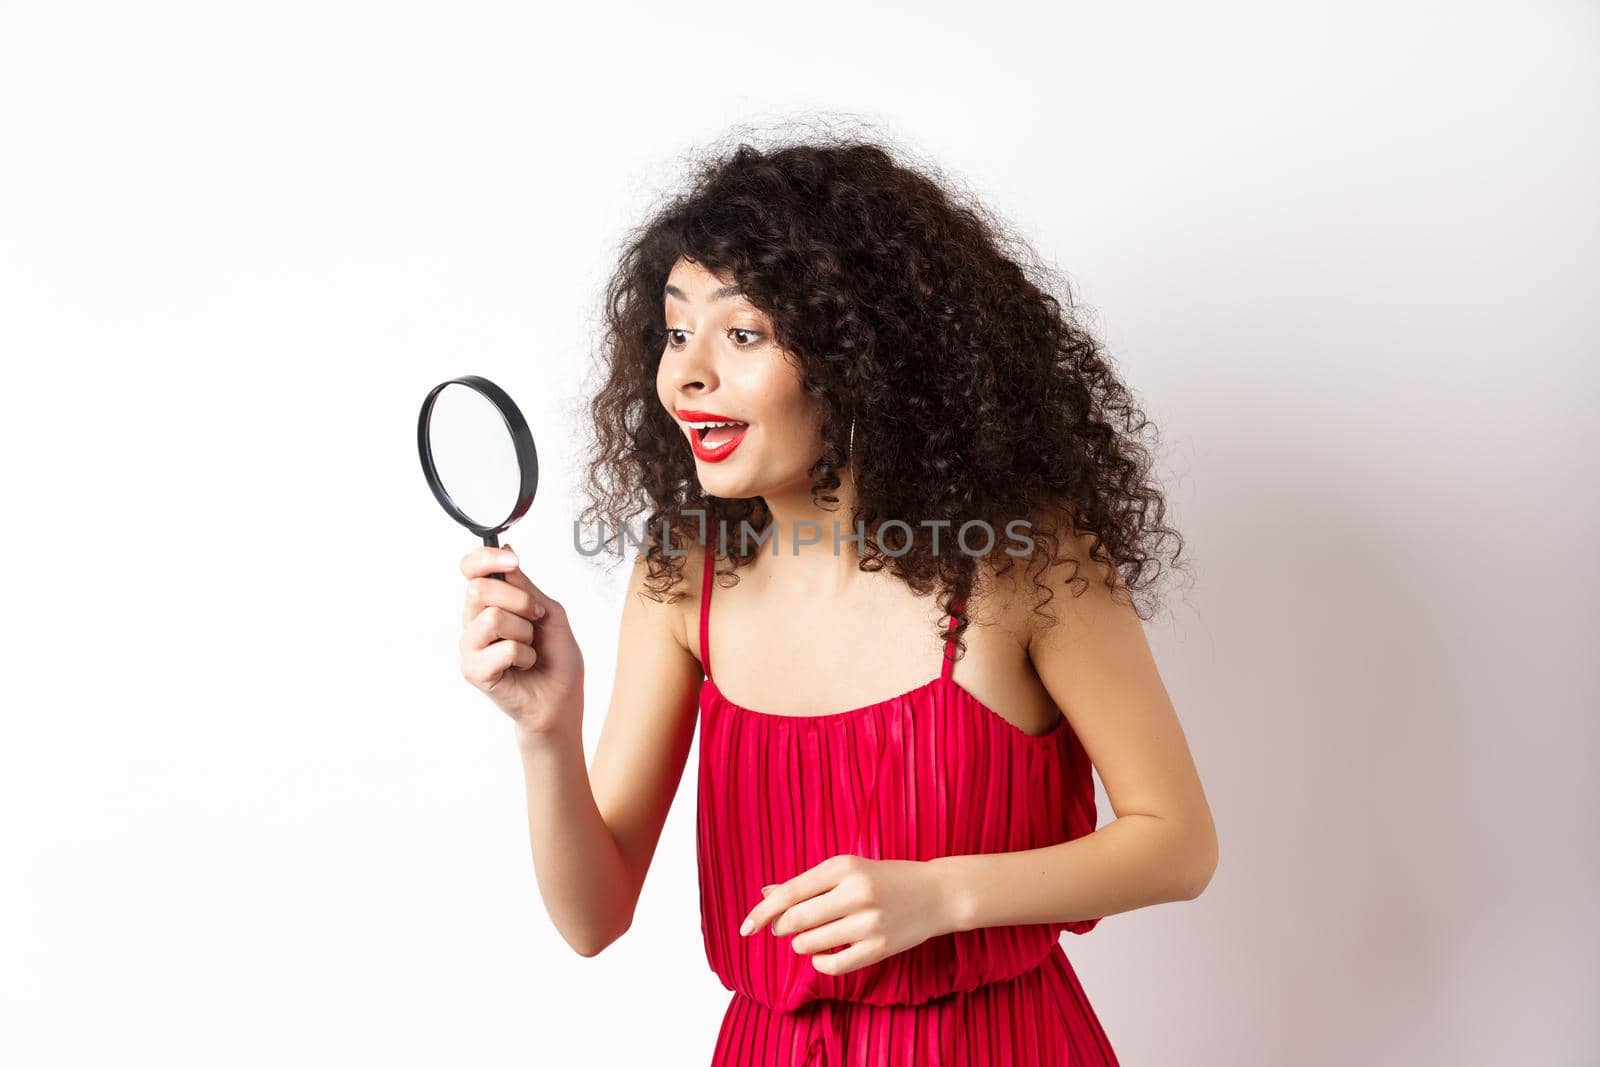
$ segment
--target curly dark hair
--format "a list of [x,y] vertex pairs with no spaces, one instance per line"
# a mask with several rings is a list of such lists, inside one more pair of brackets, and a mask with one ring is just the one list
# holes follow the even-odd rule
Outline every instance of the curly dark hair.
[[[1093,337],[1077,320],[1070,291],[993,213],[927,164],[912,166],[872,139],[814,133],[795,143],[710,149],[691,160],[691,180],[631,233],[605,291],[599,387],[590,404],[594,435],[581,523],[600,526],[602,548],[643,515],[648,595],[676,602],[686,546],[700,544],[710,530],[766,529],[771,520],[764,499],[715,499],[704,492],[680,429],[658,399],[655,376],[666,344],[662,289],[680,256],[734,280],[773,323],[774,341],[798,363],[804,388],[824,410],[822,455],[812,469],[812,498],[821,507],[835,509],[852,417],[859,506],[847,526],[864,523],[861,570],[888,568],[921,596],[935,589],[947,614],[984,579],[977,564],[986,557],[997,577],[1026,558],[1041,605],[1054,598],[1043,576],[1054,566],[1068,566],[1067,583],[1082,583],[1078,556],[1094,559],[1114,596],[1122,590],[1143,619],[1161,566],[1155,551],[1170,536],[1176,566],[1184,542],[1164,521],[1167,503],[1150,478],[1151,452],[1139,437],[1150,425]],[[988,557],[933,548],[933,525],[944,519],[942,548],[965,521],[984,520],[997,534]],[[890,518],[911,525],[909,550],[885,555],[873,533]],[[1008,555],[1007,522],[1027,520],[1036,550],[1025,556]],[[756,555],[734,532],[727,540],[730,578]],[[898,524],[884,537],[895,551],[906,538]],[[960,648],[968,622],[964,608],[953,634]]]

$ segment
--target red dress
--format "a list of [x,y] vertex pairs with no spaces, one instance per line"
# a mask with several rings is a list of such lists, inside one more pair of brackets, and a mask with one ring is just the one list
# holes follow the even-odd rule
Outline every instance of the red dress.
[[1060,932],[1087,933],[1099,920],[979,928],[944,934],[870,965],[839,975],[823,975],[768,926],[742,937],[737,926],[762,898],[761,886],[788,880],[834,854],[849,853],[873,859],[927,860],[946,855],[1018,851],[1059,843],[1092,832],[1097,821],[1090,762],[1064,716],[1044,736],[1027,735],[952,680],[949,644],[939,676],[903,694],[860,708],[813,716],[770,714],[737,705],[722,695],[712,676],[708,622],[714,559],[707,547],[699,623],[702,664],[696,836],[702,932],[708,963],[732,996],[720,1028],[711,1067],[1003,1067],[1009,1065],[1116,1067],[1115,1055],[1060,944]]

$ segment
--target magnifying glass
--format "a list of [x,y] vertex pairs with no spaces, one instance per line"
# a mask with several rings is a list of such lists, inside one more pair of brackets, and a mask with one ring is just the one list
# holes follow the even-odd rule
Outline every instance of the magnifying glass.
[[[421,408],[418,423],[418,446],[424,475],[437,501],[454,520],[480,537],[486,547],[499,547],[499,536],[528,511],[535,496],[538,480],[537,456],[531,432],[519,409],[504,390],[482,376],[468,375],[441,383],[429,392]],[[504,572],[491,575],[504,580]]]

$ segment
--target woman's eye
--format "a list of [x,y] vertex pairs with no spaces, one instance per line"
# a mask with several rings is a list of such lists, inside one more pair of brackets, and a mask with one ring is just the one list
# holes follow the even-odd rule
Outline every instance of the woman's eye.
[[[763,336],[759,331],[741,328],[731,328],[726,332],[734,338],[734,343],[739,347],[750,347]],[[665,332],[668,346],[675,349],[680,348],[686,343],[677,336],[689,332],[682,329],[666,328]]]

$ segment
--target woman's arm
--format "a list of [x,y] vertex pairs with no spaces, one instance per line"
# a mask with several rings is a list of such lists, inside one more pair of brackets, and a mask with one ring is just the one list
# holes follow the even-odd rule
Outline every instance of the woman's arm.
[[516,730],[526,786],[529,834],[537,882],[547,910],[562,936],[583,956],[596,955],[629,928],[642,885],[690,750],[696,719],[696,690],[702,676],[697,658],[686,647],[678,608],[643,596],[644,562],[636,558],[621,619],[616,672],[609,709],[591,767],[585,767],[580,713],[560,716],[571,728],[541,735]]
[[1079,573],[1089,581],[1087,589],[1058,587],[1046,610],[1056,616],[1053,624],[1034,615],[1027,651],[1038,675],[1067,719],[1101,777],[1116,818],[1092,833],[1063,844],[1019,852],[941,857],[932,861],[950,907],[950,920],[958,929],[1089,919],[1171,901],[1193,899],[1208,885],[1218,860],[1218,843],[1211,813],[1175,710],[1160,677],[1143,628],[1119,583],[1115,598],[1103,582],[1104,570],[1080,552]]

